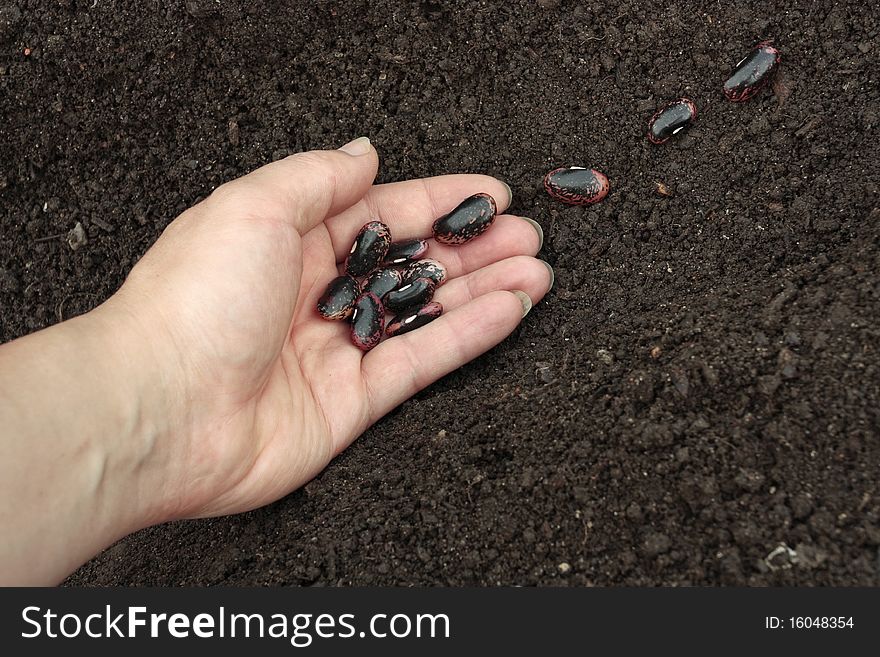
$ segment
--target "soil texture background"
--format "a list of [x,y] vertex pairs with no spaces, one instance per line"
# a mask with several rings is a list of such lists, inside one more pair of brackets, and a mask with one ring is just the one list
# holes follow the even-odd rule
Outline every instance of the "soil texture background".
[[[505,343],[410,400],[367,432],[314,482],[271,506],[245,515],[155,527],[127,537],[69,578],[75,585],[662,585],[880,585],[880,166],[877,9],[860,0],[828,2],[489,0],[428,1],[0,0],[0,340],[9,340],[90,309],[112,294],[171,219],[219,184],[290,152],[335,146],[367,134],[380,151],[382,182],[454,172],[486,172],[508,181],[515,193],[511,212],[535,218],[546,232],[541,256],[555,267],[556,287]],[[777,83],[746,104],[725,102],[720,85],[732,66],[762,38],[773,38],[784,59]],[[566,207],[548,198],[539,185],[546,170],[572,164],[598,168],[612,181],[609,197],[593,208]],[[658,105],[682,94],[695,100],[701,111],[693,130],[662,147],[645,140],[646,122]],[[672,197],[656,195],[655,180],[670,186]],[[67,234],[81,225],[72,250]]]

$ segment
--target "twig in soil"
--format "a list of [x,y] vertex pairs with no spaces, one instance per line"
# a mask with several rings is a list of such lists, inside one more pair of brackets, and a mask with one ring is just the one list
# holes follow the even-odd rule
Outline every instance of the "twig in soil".
[[104,221],[98,217],[93,215],[90,222],[100,228],[106,232],[113,232],[115,226]]
[[35,243],[46,242],[58,239],[65,237],[66,233],[61,233],[59,234],[53,235],[36,238],[32,241]]
[[730,442],[722,438],[718,437],[717,436],[716,441],[716,442],[721,443],[729,447],[732,451],[736,451],[736,447]]
[[381,61],[399,64],[405,64],[409,62],[408,58],[404,55],[391,53],[386,51],[381,53],[377,54],[377,58]]
[[63,311],[63,307],[67,300],[68,300],[72,297],[81,296],[93,297],[97,298],[97,295],[95,293],[85,292],[80,292],[65,296],[61,301],[56,308],[56,317],[59,323],[64,322]]

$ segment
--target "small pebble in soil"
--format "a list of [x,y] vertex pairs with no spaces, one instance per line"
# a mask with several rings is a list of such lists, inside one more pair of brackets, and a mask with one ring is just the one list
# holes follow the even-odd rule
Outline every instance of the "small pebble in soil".
[[401,272],[397,269],[391,267],[374,270],[365,281],[361,290],[363,292],[372,292],[382,301],[387,294],[402,284],[402,277]]
[[466,243],[484,233],[494,223],[497,208],[493,197],[485,193],[478,193],[466,199],[450,212],[437,219],[433,225],[433,236],[437,242],[449,245],[458,245]]
[[424,259],[412,263],[405,268],[402,273],[403,283],[406,284],[420,278],[431,278],[438,287],[444,283],[447,277],[447,271],[444,265],[435,260],[429,259]]
[[770,41],[765,41],[756,45],[750,53],[740,60],[723,84],[723,91],[726,98],[733,102],[743,102],[753,97],[770,81],[780,62],[780,54]]
[[72,251],[76,251],[88,242],[87,236],[84,228],[81,222],[76,222],[75,226],[67,234],[67,238],[68,244]]
[[336,278],[331,281],[317,303],[318,312],[324,319],[333,320],[342,320],[348,318],[354,309],[354,305],[360,293],[358,282],[352,277],[345,275]]
[[379,265],[385,257],[391,243],[391,236],[390,231],[386,225],[379,221],[371,221],[363,226],[355,239],[345,263],[346,273],[355,277],[365,276]]
[[609,190],[609,183],[607,177],[597,170],[577,166],[554,169],[545,175],[543,183],[546,191],[550,196],[564,203],[572,205],[590,205],[598,202],[605,198]]
[[363,351],[368,351],[377,345],[381,339],[384,326],[384,308],[382,303],[375,294],[368,292],[358,296],[351,318],[351,328],[350,335],[352,343]]
[[664,106],[655,113],[650,120],[647,136],[650,142],[657,145],[665,143],[673,136],[678,134],[692,124],[697,116],[697,107],[692,100],[685,98],[679,98]]
[[409,332],[427,324],[439,317],[442,313],[443,309],[440,303],[433,301],[421,307],[402,311],[395,317],[389,323],[386,329],[386,334],[391,337]]
[[596,355],[600,361],[607,365],[611,365],[614,361],[614,357],[612,353],[605,349],[600,349],[596,351]]
[[387,265],[401,265],[418,259],[425,254],[428,248],[428,244],[427,240],[419,239],[413,239],[392,243],[390,246],[383,263]]
[[418,278],[388,293],[384,301],[384,305],[388,310],[397,311],[412,307],[419,307],[424,305],[432,299],[436,285],[432,279],[428,278]]

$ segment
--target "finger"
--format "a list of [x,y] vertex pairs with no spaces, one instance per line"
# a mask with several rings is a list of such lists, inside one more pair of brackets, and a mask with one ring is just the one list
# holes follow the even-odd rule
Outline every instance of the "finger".
[[469,302],[419,329],[384,341],[364,357],[361,367],[369,397],[370,422],[374,422],[411,396],[438,379],[473,359],[499,343],[515,329],[531,305],[523,292],[524,300],[510,291],[495,291]]
[[433,222],[439,217],[453,209],[466,198],[478,192],[489,193],[495,201],[499,213],[507,209],[511,200],[510,188],[504,183],[490,176],[474,174],[455,174],[373,186],[361,202],[327,221],[337,260],[342,260],[349,250],[359,229],[367,222],[377,218],[389,226],[394,241],[430,236]]
[[439,261],[446,267],[449,278],[457,277],[477,270],[495,262],[516,256],[535,256],[541,248],[543,239],[540,226],[530,220],[512,215],[503,215],[498,217],[488,231],[473,240],[462,245],[445,245],[430,239],[428,250],[424,257]]
[[514,289],[524,291],[534,303],[538,303],[552,286],[554,278],[553,270],[548,263],[533,257],[525,256],[516,256],[499,261],[460,277],[452,279],[445,285],[437,289],[433,299],[441,303],[446,313],[494,291]]
[[242,214],[252,214],[255,218],[290,222],[302,235],[330,216],[337,215],[362,200],[371,187],[378,169],[378,155],[367,138],[360,138],[336,150],[312,151],[292,155],[264,166],[240,178],[220,186],[208,199],[209,203],[232,205]]

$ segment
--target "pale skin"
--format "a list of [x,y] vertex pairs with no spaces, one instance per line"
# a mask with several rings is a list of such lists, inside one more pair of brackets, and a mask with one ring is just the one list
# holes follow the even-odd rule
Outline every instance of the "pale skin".
[[[55,584],[104,548],[133,531],[162,522],[242,512],[272,502],[308,482],[370,425],[421,389],[504,340],[552,286],[552,270],[536,257],[542,237],[529,220],[503,213],[511,202],[509,188],[494,178],[478,175],[455,175],[374,186],[379,157],[368,139],[360,138],[335,151],[316,151],[291,156],[222,186],[172,222],[111,298],[89,313],[5,345],[0,350],[0,585]],[[360,226],[377,217],[389,225],[395,240],[430,236],[431,221],[477,191],[493,195],[501,213],[489,232],[462,247],[431,244],[427,255],[446,264],[451,278],[434,297],[446,308],[443,317],[413,332],[385,341],[366,355],[350,343],[346,323],[323,321],[315,311],[316,301],[339,268]]]

